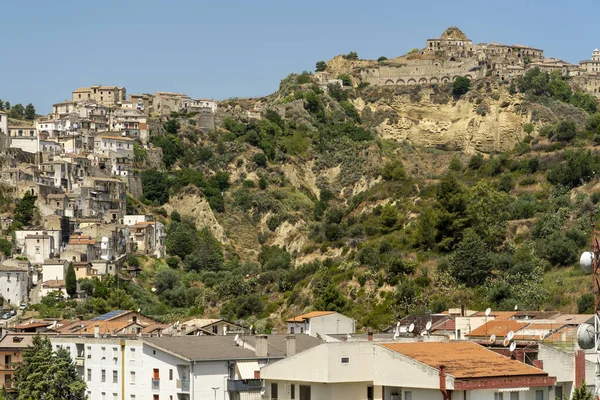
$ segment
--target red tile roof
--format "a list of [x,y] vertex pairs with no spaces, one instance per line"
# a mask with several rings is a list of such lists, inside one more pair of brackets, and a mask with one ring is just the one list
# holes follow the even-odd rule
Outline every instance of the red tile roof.
[[516,332],[520,329],[526,326],[530,322],[521,322],[514,320],[492,320],[494,321],[489,321],[485,324],[475,329],[469,333],[464,336],[471,337],[488,337],[495,333],[497,338],[505,337],[511,331]]
[[475,343],[466,341],[459,342],[433,342],[399,343],[381,344],[386,348],[409,357],[417,361],[437,369],[443,364],[446,368],[446,372],[456,378],[482,378],[528,376],[547,376],[547,373],[542,370],[498,354]]
[[286,322],[302,322],[307,319],[324,316],[325,315],[333,314],[335,312],[331,311],[315,311],[300,315],[293,318],[288,319]]

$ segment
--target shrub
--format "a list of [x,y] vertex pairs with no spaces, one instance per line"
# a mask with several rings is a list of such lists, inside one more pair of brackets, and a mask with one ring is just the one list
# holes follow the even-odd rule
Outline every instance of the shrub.
[[327,65],[325,61],[319,61],[316,63],[315,70],[317,72],[325,71],[327,67]]
[[456,98],[457,98],[465,94],[469,91],[471,83],[470,79],[469,79],[465,77],[459,77],[453,82],[452,91],[452,95]]
[[252,159],[254,163],[256,163],[257,166],[265,168],[267,165],[267,157],[263,152],[254,154]]
[[348,54],[344,55],[343,56],[344,59],[349,60],[358,60],[358,56],[357,52],[349,52]]
[[382,56],[378,58],[377,61],[380,62],[387,60],[388,60],[388,58],[384,56]]
[[381,172],[383,179],[390,181],[398,181],[406,179],[406,174],[401,160],[397,159],[388,162],[385,164]]
[[342,81],[343,86],[352,86],[352,82],[351,77],[347,74],[341,74],[336,78]]
[[525,123],[523,126],[523,130],[526,134],[530,135],[532,133],[534,129],[534,125],[531,123]]

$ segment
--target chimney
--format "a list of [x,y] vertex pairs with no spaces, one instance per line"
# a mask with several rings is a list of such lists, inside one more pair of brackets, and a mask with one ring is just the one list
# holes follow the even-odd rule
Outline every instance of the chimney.
[[440,365],[439,370],[439,387],[443,397],[443,400],[451,400],[451,392],[447,390],[446,383],[446,368],[444,365]]
[[465,306],[463,303],[461,306],[461,312],[460,316],[463,317],[465,316]]
[[373,332],[369,331],[368,334],[368,341],[372,342],[373,340]]
[[575,353],[575,378],[574,385],[580,386],[581,382],[585,380],[585,354],[584,350],[577,350]]
[[94,336],[95,338],[99,338],[100,336],[100,329],[99,325],[95,325],[94,330]]
[[533,360],[533,365],[539,369],[542,369],[543,371],[543,360]]
[[286,336],[286,354],[288,357],[292,356],[296,354],[296,337],[293,335],[289,335],[291,336]]
[[256,338],[255,348],[255,352],[257,357],[267,357],[268,355],[268,345],[267,336],[265,335],[257,335]]

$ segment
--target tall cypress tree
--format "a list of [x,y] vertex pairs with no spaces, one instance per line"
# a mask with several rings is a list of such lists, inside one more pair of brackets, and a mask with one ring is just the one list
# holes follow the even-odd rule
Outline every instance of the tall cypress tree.
[[68,294],[71,298],[76,294],[77,287],[76,276],[73,264],[71,261],[68,266],[66,271],[65,282],[66,290]]

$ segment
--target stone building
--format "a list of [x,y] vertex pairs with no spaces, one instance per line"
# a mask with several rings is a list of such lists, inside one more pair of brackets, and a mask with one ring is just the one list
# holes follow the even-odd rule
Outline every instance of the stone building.
[[6,112],[0,111],[0,134],[5,135],[9,134],[8,133],[8,115]]
[[85,87],[79,88],[73,91],[72,101],[77,103],[84,102],[88,102],[92,101],[102,105],[110,106],[114,106],[126,100],[126,90],[124,87],[110,86],[95,85],[90,87]]

